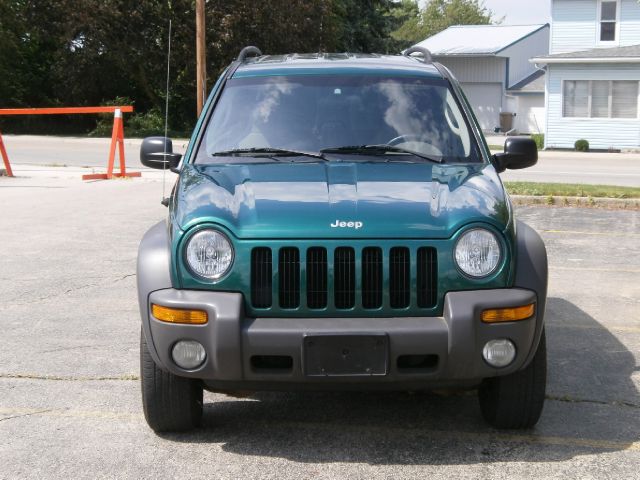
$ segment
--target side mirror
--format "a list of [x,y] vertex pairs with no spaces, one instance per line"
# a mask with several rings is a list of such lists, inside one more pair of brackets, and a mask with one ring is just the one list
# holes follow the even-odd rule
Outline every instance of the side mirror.
[[521,169],[536,165],[538,158],[538,151],[535,141],[527,137],[510,137],[506,139],[504,147],[504,153],[498,153],[493,156],[493,163],[499,174],[507,169]]
[[165,137],[148,137],[143,140],[140,151],[140,161],[145,166],[156,169],[165,169],[169,168],[173,173],[179,173],[178,166],[182,157],[182,154],[173,153],[172,144],[172,140]]

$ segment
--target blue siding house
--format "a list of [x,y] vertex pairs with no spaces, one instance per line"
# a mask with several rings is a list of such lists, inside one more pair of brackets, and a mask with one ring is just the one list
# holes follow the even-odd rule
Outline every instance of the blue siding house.
[[531,62],[541,67],[546,66],[546,113],[545,146],[549,148],[572,148],[577,139],[587,139],[592,149],[640,149],[640,113],[639,109],[640,81],[640,3],[636,0],[552,0],[552,17],[550,55],[532,58]]
[[430,50],[435,60],[447,66],[458,79],[484,131],[491,132],[500,125],[500,113],[516,113],[512,127],[522,133],[540,133],[544,126],[544,91],[526,88],[530,82],[539,77],[542,72],[529,62],[530,58],[539,55],[546,55],[549,51],[549,24],[539,25],[456,25],[424,40],[416,45]]

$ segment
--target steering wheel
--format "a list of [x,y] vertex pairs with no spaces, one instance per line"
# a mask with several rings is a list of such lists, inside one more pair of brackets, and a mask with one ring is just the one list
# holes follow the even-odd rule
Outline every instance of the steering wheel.
[[391,146],[395,146],[399,144],[411,142],[419,142],[426,143],[421,140],[421,136],[417,134],[407,134],[405,135],[401,135],[389,140],[386,144]]
[[413,150],[428,155],[443,156],[443,152],[433,145],[423,140],[423,136],[416,134],[404,134],[391,139],[385,144],[392,146],[396,146],[402,144],[411,144],[407,147]]

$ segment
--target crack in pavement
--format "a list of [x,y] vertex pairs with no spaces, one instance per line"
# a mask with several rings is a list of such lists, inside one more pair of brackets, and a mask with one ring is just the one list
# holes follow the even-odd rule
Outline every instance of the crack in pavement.
[[640,404],[634,404],[636,403],[620,400],[615,400],[609,401],[588,399],[584,399],[567,396],[546,395],[545,399],[549,400],[567,403],[586,403],[609,406],[630,407],[628,408],[640,409]]
[[145,419],[142,413],[138,414],[119,412],[77,410],[69,408],[58,409],[54,408],[43,410],[38,410],[31,408],[9,408],[0,406],[0,415],[16,413],[17,414],[4,419],[24,417],[32,415],[43,414],[54,417],[89,418],[117,419],[138,421]]
[[[139,381],[141,376],[133,374],[126,374],[118,376],[66,376],[48,375],[26,374],[0,374],[0,379],[14,379],[37,380],[60,381]],[[545,398],[547,400],[565,403],[583,403],[616,407],[626,407],[636,409],[640,409],[640,405],[633,402],[622,400],[612,400],[610,401],[572,397],[568,395],[559,395],[547,394]],[[463,392],[462,395],[465,395],[469,392]]]
[[[546,326],[554,328],[576,329],[591,330],[601,330],[604,328],[600,325],[592,325],[570,324],[564,324],[552,322],[546,322]],[[605,329],[609,331],[615,331],[636,333],[640,333],[640,327],[630,326],[621,326],[614,325],[608,326]],[[632,319],[633,323],[638,320]]]
[[3,418],[0,418],[0,422],[13,419],[30,416],[49,412],[53,411],[53,409],[43,409],[45,410],[41,410],[22,414],[16,415],[11,416]]
[[37,298],[27,302],[21,303],[15,303],[15,306],[22,306],[29,305],[40,302],[44,300],[48,300],[63,295],[93,287],[98,287],[112,284],[120,282],[128,278],[137,276],[135,272],[131,274],[126,274],[117,278],[102,282],[85,284],[80,286],[69,289],[65,291],[53,293],[52,294]]
[[132,374],[128,374],[117,376],[97,376],[93,377],[89,376],[69,376],[47,375],[27,374],[0,374],[0,379],[15,379],[38,380],[61,381],[136,381],[140,379],[139,375]]
[[81,345],[79,346],[75,346],[61,347],[53,349],[47,350],[42,350],[38,352],[44,354],[50,353],[54,353],[64,351],[74,350],[81,349],[92,349],[104,347],[106,345]]

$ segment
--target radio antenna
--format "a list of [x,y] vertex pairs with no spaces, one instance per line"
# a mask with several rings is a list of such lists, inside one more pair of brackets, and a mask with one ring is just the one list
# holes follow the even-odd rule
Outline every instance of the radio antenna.
[[162,203],[168,206],[168,198],[165,197],[166,175],[167,161],[166,163],[167,155],[167,151],[168,121],[169,99],[170,66],[171,44],[172,22],[170,18],[169,22],[168,41],[167,66],[166,85],[165,108],[165,116],[164,135],[165,139],[164,144],[164,157],[165,161],[163,164],[162,195]]

